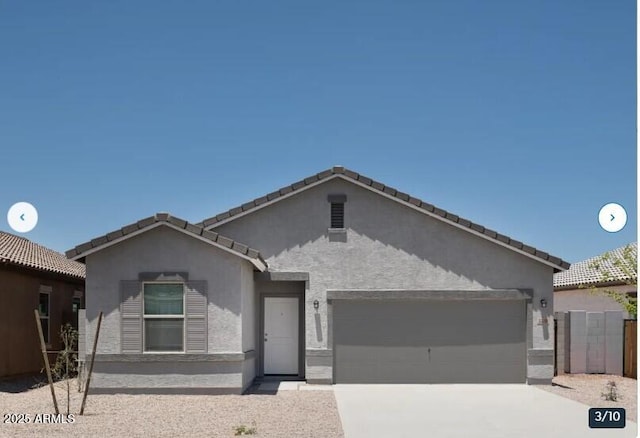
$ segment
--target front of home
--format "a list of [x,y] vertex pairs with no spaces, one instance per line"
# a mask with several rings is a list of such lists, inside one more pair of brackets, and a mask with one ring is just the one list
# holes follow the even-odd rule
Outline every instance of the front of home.
[[74,248],[66,256],[87,263],[86,342],[91,345],[99,311],[104,312],[91,387],[98,392],[180,392],[241,393],[257,378],[270,375],[291,376],[312,383],[549,383],[553,375],[553,273],[569,268],[566,262],[344,168],[337,166],[195,225],[166,214],[158,214]]

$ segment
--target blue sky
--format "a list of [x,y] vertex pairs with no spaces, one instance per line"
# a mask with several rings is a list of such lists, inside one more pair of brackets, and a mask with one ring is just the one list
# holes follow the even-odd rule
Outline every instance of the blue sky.
[[[342,165],[573,263],[637,239],[635,58],[635,1],[470,1],[252,2],[236,1],[4,2],[0,14],[0,132],[3,187],[0,191],[0,207],[5,213],[14,202],[29,201],[39,209],[40,222],[26,237],[60,251],[162,210],[196,222],[337,164]],[[623,231],[610,235],[596,223],[600,206],[617,201],[626,207],[630,220]],[[3,219],[0,229],[11,231]]]

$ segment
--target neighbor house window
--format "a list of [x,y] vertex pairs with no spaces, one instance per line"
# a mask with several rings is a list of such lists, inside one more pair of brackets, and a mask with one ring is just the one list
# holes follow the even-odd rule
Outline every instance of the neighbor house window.
[[344,229],[344,214],[345,210],[344,205],[346,201],[346,195],[329,195],[328,200],[330,203],[330,229]]
[[75,330],[78,330],[79,324],[78,325],[79,319],[79,311],[81,307],[81,298],[76,296],[75,295],[72,299],[72,325]]
[[39,308],[38,308],[43,335],[45,343],[48,344],[50,343],[50,296],[51,288],[49,287],[41,286],[39,296]]
[[144,351],[153,352],[180,352],[184,350],[184,283],[144,283],[143,305],[144,309]]

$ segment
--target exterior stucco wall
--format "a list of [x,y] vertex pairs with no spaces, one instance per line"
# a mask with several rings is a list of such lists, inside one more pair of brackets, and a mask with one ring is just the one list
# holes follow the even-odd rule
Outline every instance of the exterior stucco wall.
[[[582,310],[590,312],[607,311],[623,311],[625,318],[629,318],[629,315],[622,306],[611,298],[597,293],[593,293],[588,289],[555,290],[554,294],[554,311],[562,312],[566,312],[574,310]],[[607,287],[606,290],[614,291],[622,293],[631,292],[636,292],[637,287],[627,285]],[[602,288],[598,288],[595,290],[602,290]]]
[[144,392],[170,392],[189,393],[196,389],[212,388],[219,392],[240,393],[246,388],[243,384],[243,362],[173,362],[169,361],[136,363],[128,362],[96,362],[91,381],[91,391],[98,393],[123,392],[135,392],[136,388]]
[[241,269],[240,278],[241,282],[242,298],[242,308],[241,312],[242,318],[242,352],[252,351],[256,349],[255,342],[256,310],[256,301],[253,275],[253,271],[248,264],[242,264]]
[[[97,352],[101,355],[121,355],[120,338],[120,303],[121,297],[120,280],[137,280],[140,272],[187,272],[190,280],[206,280],[208,293],[207,313],[208,317],[208,354],[221,353],[243,353],[243,342],[250,346],[252,339],[252,330],[248,330],[249,335],[243,337],[242,306],[246,304],[247,312],[252,313],[251,299],[244,300],[243,295],[252,296],[252,285],[244,281],[253,270],[248,262],[234,255],[164,226],[160,226],[86,257],[87,273],[87,285],[86,304],[87,310],[86,345],[91,347],[95,329],[95,325],[99,311],[104,312]],[[115,385],[122,387],[173,387],[190,384],[194,386],[223,385],[218,379],[223,379],[224,386],[242,387],[242,362],[236,362],[224,365],[205,363],[183,363],[164,360],[160,363],[149,364],[108,362],[96,363],[91,385],[97,388]],[[202,377],[221,366],[226,367],[223,375],[216,377]],[[160,369],[166,369],[168,374],[184,375],[168,379]]]
[[[242,351],[255,353],[257,349],[256,345],[257,307],[252,266],[244,263],[241,267],[241,277],[240,275],[242,294],[242,308],[241,312],[242,334]],[[243,375],[242,386],[243,390],[247,388],[253,380],[257,372],[255,356],[243,363]]]
[[[531,337],[527,341],[527,347],[537,351],[530,363],[540,363],[528,369],[532,379],[550,379],[553,374],[553,355],[538,354],[543,350],[553,349],[553,304],[552,267],[548,266],[440,221],[344,180],[336,179],[319,185],[270,206],[216,227],[214,230],[260,250],[272,271],[292,271],[309,272],[308,290],[305,297],[306,349],[311,350],[331,349],[328,328],[328,305],[325,292],[330,289],[481,290],[507,288],[532,289],[534,293],[529,318]],[[327,198],[328,194],[346,194],[345,211],[346,236],[328,233],[330,208]],[[307,376],[330,378],[326,355],[307,354]],[[314,299],[320,300],[320,321],[315,320]],[[538,304],[543,297],[550,304],[542,310]],[[316,361],[319,369],[311,369]]]
[[257,364],[255,358],[251,358],[243,362],[242,367],[242,392],[244,392],[252,383],[256,375]]

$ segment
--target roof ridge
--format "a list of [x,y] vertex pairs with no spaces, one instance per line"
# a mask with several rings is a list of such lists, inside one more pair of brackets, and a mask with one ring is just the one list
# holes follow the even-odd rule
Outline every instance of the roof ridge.
[[277,190],[197,223],[198,225],[208,229],[221,222],[226,222],[234,217],[262,207],[268,203],[274,202],[280,198],[288,197],[293,193],[304,189],[328,179],[338,177],[354,181],[370,188],[380,193],[410,205],[442,220],[456,225],[473,233],[481,235],[502,245],[508,246],[517,251],[549,263],[562,269],[568,269],[570,265],[568,262],[490,229],[430,204],[403,192],[351,170],[343,166],[334,166],[330,168]]

